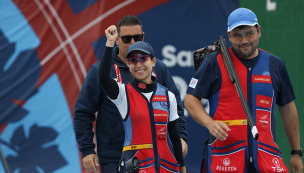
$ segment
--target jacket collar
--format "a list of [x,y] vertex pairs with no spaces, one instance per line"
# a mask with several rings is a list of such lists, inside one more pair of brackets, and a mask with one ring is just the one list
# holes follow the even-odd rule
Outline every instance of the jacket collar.
[[130,68],[118,57],[119,51],[119,47],[118,46],[114,48],[112,54],[112,58],[113,56],[112,62],[118,65],[118,67],[123,67]]
[[154,81],[152,84],[146,84],[141,82],[134,78],[132,82],[133,86],[138,90],[139,90],[140,92],[147,93],[154,91],[155,85],[156,85]]

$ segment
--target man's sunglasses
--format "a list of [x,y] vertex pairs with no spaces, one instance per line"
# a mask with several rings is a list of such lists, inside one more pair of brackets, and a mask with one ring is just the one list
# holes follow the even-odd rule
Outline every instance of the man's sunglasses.
[[118,37],[122,37],[121,38],[123,42],[123,43],[127,44],[131,42],[132,38],[133,38],[135,42],[140,41],[144,40],[143,39],[143,34],[136,34],[138,35],[134,35],[130,36],[131,35],[120,36]]
[[129,57],[128,58],[129,65],[130,64],[136,65],[138,61],[141,63],[142,63],[146,62],[150,57],[151,59],[150,55],[143,55],[139,54]]

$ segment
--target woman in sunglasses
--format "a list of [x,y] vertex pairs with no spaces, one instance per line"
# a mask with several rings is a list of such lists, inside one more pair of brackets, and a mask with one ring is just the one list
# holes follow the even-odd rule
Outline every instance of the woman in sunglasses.
[[178,127],[177,119],[178,119],[176,98],[173,93],[166,88],[155,82],[156,76],[153,72],[153,67],[156,62],[153,50],[150,44],[140,41],[136,42],[129,46],[127,54],[128,63],[130,71],[134,78],[132,82],[126,85],[119,82],[119,75],[116,82],[110,75],[112,56],[112,51],[115,41],[118,36],[116,27],[113,25],[104,30],[107,38],[105,51],[101,60],[99,70],[99,82],[103,90],[111,100],[118,108],[124,123],[125,133],[125,140],[123,149],[122,160],[120,164],[120,172],[142,171],[159,173],[176,172],[186,173]]

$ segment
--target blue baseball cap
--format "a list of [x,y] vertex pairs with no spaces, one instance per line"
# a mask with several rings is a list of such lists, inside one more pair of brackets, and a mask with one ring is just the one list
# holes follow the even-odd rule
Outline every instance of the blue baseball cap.
[[258,21],[258,20],[255,14],[255,13],[250,10],[246,8],[238,8],[231,13],[228,18],[228,32],[232,31],[235,28],[242,25],[253,26],[255,26],[257,23],[259,26]]
[[132,52],[136,50],[141,51],[147,54],[152,56],[153,58],[154,56],[154,52],[152,47],[149,43],[141,41],[138,41],[132,44],[128,47],[127,58],[128,56],[131,52]]

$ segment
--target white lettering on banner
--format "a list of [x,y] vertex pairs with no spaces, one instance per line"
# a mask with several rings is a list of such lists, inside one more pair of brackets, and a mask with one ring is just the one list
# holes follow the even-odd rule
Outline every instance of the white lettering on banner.
[[[172,76],[173,79],[180,93],[181,99],[183,102],[184,100],[188,86],[188,85],[184,79],[178,76]],[[208,100],[203,98],[201,101],[201,102],[203,105],[207,113],[209,113],[209,102]],[[186,109],[184,109],[184,113],[187,118],[189,115],[189,114]]]
[[162,54],[164,58],[165,57],[165,59],[163,59],[163,61],[166,65],[168,67],[172,67],[176,65],[176,62],[177,60],[174,54],[172,53],[175,53],[176,49],[174,46],[170,45],[166,45],[162,50]]
[[[185,97],[188,85],[187,84],[184,79],[178,76],[172,76],[173,79],[180,93],[181,100],[183,101]],[[187,116],[188,118],[189,114],[185,108],[184,109],[184,114],[186,118]]]
[[173,67],[177,64],[181,67],[193,67],[193,63],[192,56],[193,51],[183,50],[179,51],[175,56],[176,50],[176,48],[172,45],[167,45],[163,47],[162,52],[162,56],[165,58],[161,61],[163,61],[167,67]]
[[178,89],[180,93],[182,101],[183,100],[184,100],[186,93],[188,85],[187,85],[186,81],[182,78],[178,76],[172,76],[173,79],[176,85],[176,86]]
[[[177,60],[178,64],[182,67],[192,67],[193,65],[192,56],[192,52],[190,51],[180,51],[177,55]],[[184,59],[185,57],[185,61]]]

